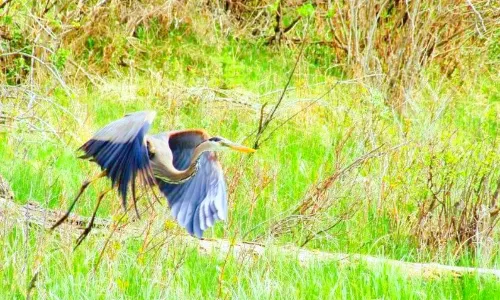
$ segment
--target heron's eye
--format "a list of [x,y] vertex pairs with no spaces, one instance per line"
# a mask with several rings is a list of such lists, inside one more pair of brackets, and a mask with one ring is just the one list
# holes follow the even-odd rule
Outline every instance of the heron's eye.
[[209,139],[209,141],[218,142],[220,142],[222,139],[219,137],[213,137]]

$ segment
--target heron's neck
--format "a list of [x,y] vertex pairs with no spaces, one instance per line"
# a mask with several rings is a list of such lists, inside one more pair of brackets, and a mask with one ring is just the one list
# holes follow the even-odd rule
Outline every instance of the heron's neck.
[[207,151],[210,151],[210,146],[212,146],[208,143],[202,143],[196,147],[193,154],[190,164],[185,170],[178,170],[175,175],[171,179],[177,183],[182,183],[188,180],[193,177],[197,173],[199,165],[199,161],[201,157],[202,154]]

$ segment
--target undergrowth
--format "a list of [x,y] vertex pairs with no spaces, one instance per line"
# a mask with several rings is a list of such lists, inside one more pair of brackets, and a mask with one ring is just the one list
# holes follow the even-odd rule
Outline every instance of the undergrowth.
[[[498,30],[490,22],[478,43],[467,34],[468,61],[462,59],[463,51],[445,59],[433,56],[416,70],[409,67],[403,71],[419,73],[414,77],[391,77],[384,59],[381,74],[371,72],[372,61],[353,70],[340,53],[353,19],[347,20],[338,46],[315,40],[348,13],[347,7],[338,7],[331,25],[319,5],[294,7],[282,1],[267,4],[251,13],[237,0],[229,13],[222,2],[205,7],[189,1],[184,5],[176,1],[90,1],[80,7],[74,3],[50,6],[50,1],[46,4],[13,2],[0,9],[0,85],[0,174],[10,182],[18,203],[35,201],[48,208],[65,209],[84,179],[99,171],[95,164],[77,159],[77,148],[99,128],[131,111],[153,109],[159,112],[151,132],[203,127],[210,133],[252,146],[261,119],[270,113],[290,75],[292,81],[257,153],[248,157],[227,153],[220,156],[229,188],[229,220],[206,232],[207,237],[263,242],[271,248],[287,244],[334,252],[363,253],[410,261],[499,268],[498,200],[500,175],[498,137],[500,92],[498,66]],[[363,265],[347,267],[334,263],[318,263],[307,267],[271,251],[262,259],[228,257],[226,261],[201,254],[198,250],[169,243],[144,256],[137,240],[113,241],[99,270],[91,270],[104,241],[101,236],[92,237],[75,252],[71,252],[72,241],[37,229],[5,226],[0,235],[0,274],[1,294],[24,297],[35,267],[41,269],[34,293],[41,298],[205,298],[289,298],[279,291],[287,290],[297,298],[452,298],[492,298],[500,289],[496,281],[474,277],[423,279],[409,279],[388,269],[374,270]],[[88,216],[94,208],[97,194],[109,184],[104,182],[90,188],[75,212]],[[282,4],[284,28],[300,15],[294,31],[281,32],[280,42],[269,43],[269,36],[278,37],[271,20],[279,9]],[[117,194],[111,196],[103,204],[97,216],[115,219],[122,213]],[[175,232],[166,205],[156,206],[157,219]],[[385,15],[378,35],[387,34],[392,15]],[[388,93],[387,81],[391,78],[406,83]],[[380,44],[374,50],[380,57],[387,44]],[[301,57],[297,45],[309,40]],[[462,24],[469,34],[474,20]],[[358,63],[370,52],[359,52]],[[435,12],[444,13],[442,5]]]

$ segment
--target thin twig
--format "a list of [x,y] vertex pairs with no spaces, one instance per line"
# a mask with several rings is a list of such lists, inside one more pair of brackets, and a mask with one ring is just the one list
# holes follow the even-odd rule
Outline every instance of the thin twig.
[[258,149],[260,145],[260,139],[262,135],[270,123],[273,119],[276,112],[283,100],[291,81],[299,62],[304,50],[306,38],[304,36],[303,42],[300,49],[299,54],[295,62],[295,64],[290,74],[283,90],[277,102],[266,119],[262,122],[263,114],[261,116],[261,120],[259,120],[259,124],[262,124],[257,132],[256,139],[254,145],[254,149]]
[[343,81],[338,81],[326,92],[308,104],[308,105],[292,115],[276,127],[268,134],[266,138],[264,138],[260,144],[260,145],[270,139],[273,133],[280,128],[290,121],[298,115],[308,109],[322,99],[332,91],[337,85],[342,84],[348,83],[355,82],[361,79],[377,76],[380,76],[384,74],[371,74],[373,75],[368,75],[361,78],[357,78],[349,80]]

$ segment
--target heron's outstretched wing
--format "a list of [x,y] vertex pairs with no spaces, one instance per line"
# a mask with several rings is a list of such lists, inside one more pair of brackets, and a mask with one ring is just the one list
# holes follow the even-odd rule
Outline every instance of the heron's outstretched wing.
[[[214,152],[205,152],[200,156],[198,172],[192,178],[185,182],[180,184],[173,184],[167,183],[158,178],[156,179],[162,193],[166,196],[174,218],[191,234],[201,238],[204,231],[214,225],[215,221],[220,220],[225,220],[227,216],[227,201],[226,186],[222,169]],[[182,131],[171,133],[169,139],[169,145],[173,155],[173,163],[176,168],[180,170],[186,169],[190,164],[194,150],[200,143],[208,138],[207,134],[202,131]]]
[[103,170],[106,170],[106,174],[112,181],[113,186],[117,186],[122,198],[122,204],[125,208],[128,187],[131,183],[133,196],[135,197],[135,180],[138,175],[143,184],[154,184],[154,177],[150,165],[147,147],[144,138],[156,114],[154,111],[144,111],[130,114],[109,124],[100,130],[88,141],[80,148],[86,153],[80,158],[90,159],[100,165]]

